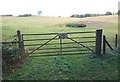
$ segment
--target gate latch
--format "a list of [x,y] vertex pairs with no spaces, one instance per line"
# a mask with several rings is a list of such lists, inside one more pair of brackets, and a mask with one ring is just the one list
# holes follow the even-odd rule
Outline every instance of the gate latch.
[[60,33],[59,36],[60,39],[64,39],[68,37],[68,34],[66,33]]

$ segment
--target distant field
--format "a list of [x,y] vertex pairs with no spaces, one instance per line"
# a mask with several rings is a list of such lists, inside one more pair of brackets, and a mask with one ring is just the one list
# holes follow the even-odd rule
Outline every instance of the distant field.
[[[95,30],[97,28],[103,28],[104,32],[104,34],[108,35],[110,34],[109,38],[114,36],[112,35],[117,33],[117,28],[118,24],[117,17],[116,15],[113,16],[107,16],[97,17],[81,18],[82,19],[78,18],[71,18],[55,17],[42,17],[38,16],[26,17],[1,17],[2,19],[2,34],[3,38],[2,39],[3,41],[7,39],[8,37],[9,39],[9,36],[15,35],[17,30],[21,30],[22,33],[44,33],[59,32],[63,32],[78,31],[82,31],[91,29]],[[87,24],[87,28],[78,28],[80,29],[76,28],[69,28],[64,26],[68,23],[74,22],[78,23],[81,22],[82,20],[82,23],[86,23]]]
[[[57,79],[61,80],[65,79],[63,80],[114,80],[118,79],[117,53],[111,51],[112,55],[105,56],[96,58],[91,58],[91,54],[87,55],[81,54],[83,55],[75,56],[71,56],[51,57],[28,57],[27,62],[23,65],[16,71],[13,73],[12,74],[3,76],[3,79],[10,79],[15,80],[13,79],[20,80],[51,80],[49,79],[57,80]],[[81,18],[74,18],[54,17],[43,17],[39,16],[25,17],[1,17],[2,19],[2,40],[0,41],[10,41],[14,39],[13,37],[9,37],[15,35],[16,35],[16,31],[19,30],[24,34],[35,33],[45,33],[64,32],[75,32],[88,31],[95,30],[98,28],[103,28],[103,34],[105,34],[106,35],[109,42],[114,46],[114,37],[118,30],[118,19],[117,21],[118,16],[116,15],[112,16],[101,16],[97,17]],[[87,24],[87,27],[85,28],[78,28],[66,27],[67,22],[68,23],[83,23]],[[30,39],[30,37],[26,37],[26,39]],[[73,45],[71,44],[71,46],[75,46]],[[68,48],[70,46],[69,44]]]
[[[19,30],[21,31],[21,33],[25,34],[38,33],[36,34],[45,33],[51,33],[58,32],[56,33],[65,32],[75,32],[88,31],[95,30],[99,28],[102,28],[103,30],[103,34],[105,34],[106,35],[109,42],[114,46],[114,39],[115,35],[117,32],[117,27],[118,23],[117,19],[117,15],[113,15],[115,16],[101,16],[97,17],[81,18],[72,18],[56,17],[43,17],[39,16],[25,17],[2,17],[2,37],[3,35],[2,40],[5,41],[10,41],[14,39],[15,38],[10,36],[16,35],[16,31]],[[69,23],[83,23],[87,25],[87,27],[85,28],[78,28],[70,27],[66,27],[66,23],[67,24]],[[42,42],[39,41],[35,41],[37,42],[28,42],[25,44],[33,44],[38,43],[40,44],[44,42],[40,41]],[[25,37],[25,39],[33,39],[30,37]],[[35,36],[35,37],[32,38],[36,38],[36,39],[41,37],[39,37]],[[80,35],[76,35],[76,37],[80,37]],[[42,39],[43,38],[45,38],[45,36],[41,36]],[[88,35],[82,35],[85,36],[90,36]],[[50,37],[49,36],[47,37],[51,38],[54,36]],[[81,40],[83,41],[88,40],[84,39],[86,40]],[[92,45],[90,44],[90,46],[94,46]],[[59,48],[59,45],[55,45],[58,46]],[[53,43],[55,42],[54,40]],[[70,44],[73,45],[75,44]],[[50,46],[45,46],[48,47]],[[92,34],[91,36],[93,36]],[[93,40],[92,38],[91,40]],[[58,40],[57,42],[59,42]]]

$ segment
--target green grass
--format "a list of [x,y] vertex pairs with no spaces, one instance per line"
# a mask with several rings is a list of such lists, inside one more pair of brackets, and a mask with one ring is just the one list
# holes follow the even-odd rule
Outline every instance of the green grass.
[[[59,56],[53,57],[28,57],[26,63],[19,68],[13,73],[7,74],[8,75],[3,75],[3,79],[18,80],[51,80],[49,79],[56,80],[54,79],[61,80],[63,79],[66,80],[106,80],[111,79],[109,80],[114,80],[118,79],[118,70],[117,53],[113,53],[113,54],[105,56],[95,58],[91,58],[91,54],[85,55],[84,54],[72,56],[65,56],[57,57]],[[114,37],[117,32],[117,25],[118,25],[117,21],[117,17],[116,15],[114,16],[113,16],[93,17],[80,19],[78,18],[72,18],[52,17],[40,17],[36,16],[28,17],[1,17],[2,19],[2,37],[1,41],[10,41],[14,39],[12,36],[15,35],[17,30],[20,30],[22,34],[37,33],[51,33],[58,32],[56,33],[63,32],[76,32],[96,30],[97,26],[99,26],[99,23],[103,29],[103,34],[105,34],[106,35],[108,40],[113,47],[114,45]],[[86,28],[75,28],[65,27],[65,26],[67,23],[76,22],[76,23],[82,21],[98,21],[98,23],[92,22],[96,24],[91,25]],[[26,37],[23,39],[45,38],[45,36],[39,37],[41,36],[37,37]],[[44,42],[35,41],[37,42],[27,42],[24,44],[42,43]],[[67,47],[72,46],[79,46],[75,44],[69,44],[71,45],[66,45]],[[56,46],[59,47],[59,45],[55,45],[55,46],[44,46],[47,47],[54,47]],[[51,43],[59,42],[58,40],[56,41],[51,41]],[[76,40],[79,41],[85,41],[85,39]],[[32,48],[34,47],[25,47],[27,49]],[[103,26],[101,23],[101,21],[105,23]],[[68,40],[63,40],[64,42],[68,42]],[[50,38],[54,36],[47,36],[48,39],[48,37]],[[81,35],[83,36],[91,36],[89,35]],[[93,44],[89,44],[90,46],[95,45]],[[76,37],[80,36],[80,35],[76,35]],[[71,37],[75,35],[70,35]],[[31,54],[34,55],[36,54]]]
[[28,58],[27,63],[23,65],[15,72],[11,74],[4,77],[4,79],[15,80],[48,80],[114,80],[118,79],[118,65],[116,63],[118,62],[117,58],[117,54],[115,55],[111,55],[105,56],[94,58],[93,59],[90,55],[80,56],[72,56],[48,57],[32,57]]

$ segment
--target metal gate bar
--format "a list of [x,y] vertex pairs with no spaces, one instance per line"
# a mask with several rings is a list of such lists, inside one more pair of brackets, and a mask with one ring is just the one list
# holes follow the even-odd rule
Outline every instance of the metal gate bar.
[[41,55],[29,56],[31,57],[35,57],[48,56],[62,56],[69,55],[73,55],[74,54],[74,55],[87,54],[94,54],[90,52],[83,52],[85,53],[81,52],[77,52],[79,53],[72,53],[62,54],[63,55],[59,54],[60,55],[56,54],[51,54]]
[[[26,45],[23,46],[35,46],[44,45],[42,44],[28,44]],[[94,43],[96,41],[85,41],[83,42],[77,42],[80,43]],[[73,44],[75,42],[63,42],[65,43],[61,43],[63,44]],[[47,45],[60,44],[60,43],[50,43],[52,44],[47,44]]]
[[[78,48],[84,48],[79,46],[75,46],[71,47],[72,46],[68,47],[62,47],[62,49],[70,49],[73,48],[71,49]],[[41,49],[37,49],[40,50],[54,50],[52,49],[56,50],[61,48],[43,48]],[[96,47],[94,46],[87,46],[90,47]]]
[[[45,40],[50,40],[52,38],[47,38],[45,39],[37,39],[25,40],[22,41],[32,41]],[[71,37],[74,39],[87,38],[95,38],[95,36],[90,36],[92,37]],[[60,38],[56,38],[53,40],[58,40]]]

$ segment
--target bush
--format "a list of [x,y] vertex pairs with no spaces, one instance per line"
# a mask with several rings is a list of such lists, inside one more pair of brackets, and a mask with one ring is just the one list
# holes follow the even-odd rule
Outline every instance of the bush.
[[86,24],[82,24],[81,22],[81,24],[77,23],[69,23],[65,25],[67,26],[65,27],[86,27]]
[[13,47],[13,45],[9,45],[3,44],[2,47],[2,62],[3,70],[2,68],[4,74],[5,73],[10,71],[15,67],[18,62],[20,57],[20,53],[18,48],[16,48],[18,47],[14,45]]
[[33,15],[31,14],[26,14],[22,15],[17,16],[19,17],[28,17]]
[[14,16],[10,14],[11,15],[0,15],[4,17],[9,16]]
[[107,11],[105,15],[112,15],[112,13],[108,11],[108,13]]
[[86,27],[86,24],[77,24],[77,27]]
[[66,24],[66,27],[76,27],[76,24],[74,23],[70,23]]

